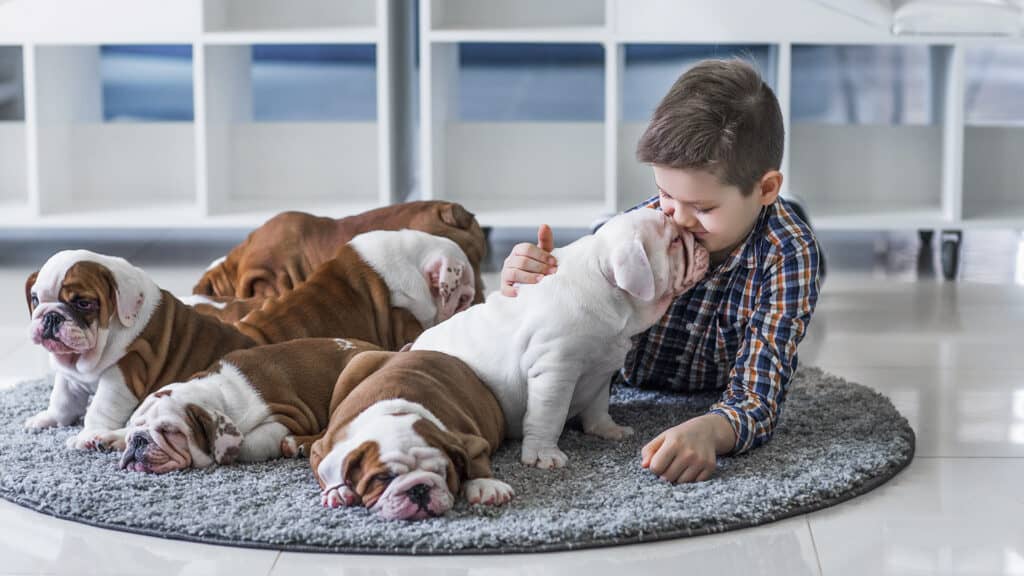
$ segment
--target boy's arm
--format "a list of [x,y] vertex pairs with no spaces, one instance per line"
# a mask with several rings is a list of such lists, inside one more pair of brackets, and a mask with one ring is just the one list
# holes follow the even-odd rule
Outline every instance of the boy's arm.
[[731,453],[740,454],[762,444],[771,438],[797,363],[797,346],[803,338],[818,298],[819,247],[812,239],[808,242],[793,242],[786,246],[778,260],[768,271],[763,280],[760,299],[747,327],[745,336],[730,374],[730,382],[720,402],[712,406],[708,413],[724,416],[735,431],[736,441]]

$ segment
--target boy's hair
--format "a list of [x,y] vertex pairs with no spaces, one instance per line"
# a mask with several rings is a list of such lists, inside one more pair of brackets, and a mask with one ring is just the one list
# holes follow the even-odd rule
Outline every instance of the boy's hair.
[[681,76],[658,105],[650,122],[637,145],[637,157],[640,162],[680,169],[703,169],[715,174],[723,184],[737,186],[745,196],[751,194],[755,185],[768,171],[780,169],[784,145],[784,129],[782,113],[774,93],[752,66],[743,60],[703,60]]

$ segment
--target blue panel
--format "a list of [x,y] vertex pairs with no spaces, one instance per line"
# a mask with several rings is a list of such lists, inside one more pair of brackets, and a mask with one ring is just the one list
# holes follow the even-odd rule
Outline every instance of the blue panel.
[[794,121],[839,124],[922,125],[931,123],[938,110],[934,101],[932,69],[941,55],[926,46],[794,46],[792,54],[792,108]]
[[1016,126],[1024,125],[1024,50],[1018,46],[1003,46],[999,47],[981,47],[967,49],[966,57],[965,121],[969,124]]
[[104,120],[109,122],[126,121],[171,121],[192,122],[194,114],[192,46],[169,46],[103,46],[100,50],[100,70],[101,76]]
[[370,45],[261,45],[253,47],[252,60],[253,117],[256,122],[309,121],[375,121],[377,117],[375,47]]
[[489,122],[497,121],[506,122],[543,121],[556,122],[601,122],[604,117],[604,51],[602,45],[578,44],[492,44],[468,43],[459,45],[459,88],[458,116],[462,121]]

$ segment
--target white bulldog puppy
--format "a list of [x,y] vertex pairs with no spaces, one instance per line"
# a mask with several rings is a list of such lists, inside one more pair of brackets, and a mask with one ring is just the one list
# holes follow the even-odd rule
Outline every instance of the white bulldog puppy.
[[614,217],[597,232],[553,252],[560,269],[535,285],[520,285],[517,297],[506,297],[495,291],[485,301],[424,332],[413,344],[412,350],[438,350],[463,360],[492,389],[505,415],[508,438],[523,438],[521,462],[544,469],[564,466],[568,458],[556,445],[567,419],[580,415],[584,432],[608,439],[620,439],[631,434],[633,429],[616,424],[608,413],[609,387],[613,374],[622,367],[633,336],[649,328],[663,316],[674,299],[694,286],[708,271],[709,253],[688,233],[680,233],[668,217],[656,210],[638,210]]
[[82,250],[58,252],[26,280],[25,293],[31,317],[29,337],[48,351],[56,374],[48,408],[25,421],[29,430],[71,425],[84,415],[84,429],[67,442],[71,449],[121,449],[124,445],[124,424],[145,396],[168,383],[183,379],[207,367],[229,351],[253,346],[255,342],[231,327],[193,311],[157,285],[146,273],[122,259]]

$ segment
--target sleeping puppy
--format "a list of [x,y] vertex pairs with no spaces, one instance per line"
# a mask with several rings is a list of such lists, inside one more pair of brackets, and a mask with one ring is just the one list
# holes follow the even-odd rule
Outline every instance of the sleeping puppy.
[[512,488],[492,477],[490,458],[504,437],[504,418],[495,397],[466,364],[456,358],[436,352],[367,352],[356,357],[343,371],[331,402],[332,415],[325,435],[312,445],[310,464],[322,491],[322,505],[330,507],[362,505],[388,519],[418,519],[445,514],[460,492],[472,503],[501,505],[513,497]]
[[194,376],[187,381],[171,384],[148,396],[131,417],[127,428],[126,445],[119,468],[154,473],[163,473],[193,467],[201,468],[215,464],[228,464],[236,460],[250,462],[298,455],[300,446],[307,445],[327,427],[331,395],[342,369],[359,353],[380,348],[366,342],[338,339],[303,339],[285,343],[240,350],[228,354],[208,371]]
[[633,336],[651,327],[666,312],[672,300],[695,285],[707,272],[709,256],[690,234],[679,234],[669,218],[655,210],[639,210],[614,217],[594,234],[553,252],[559,263],[559,271],[534,285],[520,285],[518,297],[510,298],[494,292],[486,301],[424,332],[413,344],[412,350],[434,350],[451,354],[466,362],[496,395],[505,415],[509,437],[523,437],[521,462],[543,468],[562,467],[568,459],[556,444],[567,419],[580,415],[584,432],[613,440],[632,434],[632,429],[615,424],[608,412],[609,386],[612,375],[622,366]]
[[446,238],[412,230],[370,232],[359,235],[339,250],[335,258],[325,263],[301,286],[279,298],[270,298],[234,324],[237,329],[261,344],[279,343],[299,338],[341,337],[365,340],[388,350],[396,350],[415,339],[422,330],[448,318],[471,305],[475,288],[471,265],[458,245]]
[[482,302],[483,286],[479,272],[487,247],[485,236],[474,216],[459,204],[441,201],[419,201],[383,207],[337,220],[299,212],[284,212],[270,219],[224,257],[213,262],[193,289],[193,293],[199,295],[240,298],[281,296],[301,285],[325,262],[333,258],[337,250],[357,235],[370,231],[412,229],[446,237],[458,244],[471,262],[476,287],[475,302]]
[[160,288],[147,274],[122,259],[81,250],[58,252],[27,280],[25,290],[31,318],[30,335],[33,342],[44,347],[50,354],[51,365],[56,373],[48,408],[25,421],[26,428],[37,429],[71,425],[84,415],[84,429],[69,440],[67,446],[80,449],[123,448],[124,424],[143,398],[166,384],[179,381],[208,366],[228,352],[255,345],[254,341],[231,327],[194,311]]

